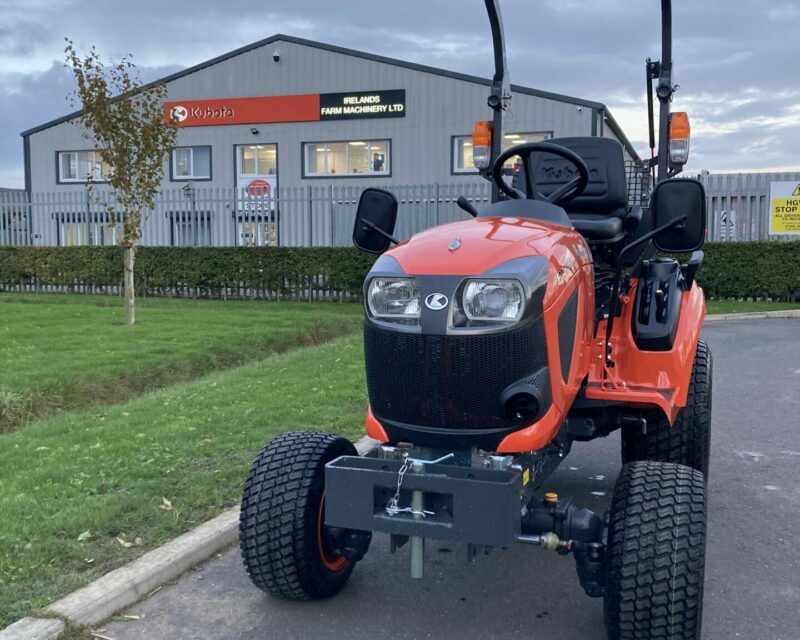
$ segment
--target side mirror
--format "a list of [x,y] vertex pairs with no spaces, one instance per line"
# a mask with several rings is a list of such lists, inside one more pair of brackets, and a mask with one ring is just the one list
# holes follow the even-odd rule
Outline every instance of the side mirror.
[[392,242],[398,242],[392,235],[396,221],[398,206],[397,198],[391,192],[374,188],[367,188],[362,193],[358,205],[353,233],[353,242],[356,247],[366,252],[380,254],[386,251]]
[[654,228],[664,225],[679,217],[686,216],[686,220],[681,224],[670,228],[657,235],[653,240],[655,245],[660,251],[678,253],[691,252],[700,248],[705,240],[707,212],[707,203],[705,190],[702,183],[693,179],[668,179],[657,184],[652,194],[651,203]]

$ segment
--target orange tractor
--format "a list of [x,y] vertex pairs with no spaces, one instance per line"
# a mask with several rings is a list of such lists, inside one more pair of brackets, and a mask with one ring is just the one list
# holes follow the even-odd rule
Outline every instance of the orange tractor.
[[[490,103],[494,121],[476,124],[474,161],[494,186],[493,202],[479,211],[463,198],[458,202],[473,217],[424,231],[401,243],[392,236],[399,203],[390,192],[370,188],[361,195],[353,237],[357,247],[380,255],[364,282],[364,349],[369,402],[365,431],[377,443],[363,456],[343,437],[312,431],[286,433],[270,441],[256,459],[245,488],[241,512],[241,551],[252,582],[276,596],[295,599],[323,598],[337,594],[368,549],[373,531],[390,534],[392,551],[409,544],[412,578],[422,578],[425,538],[466,543],[470,553],[522,543],[574,556],[580,584],[590,597],[602,597],[609,639],[700,638],[702,612],[711,399],[711,354],[700,336],[706,306],[695,276],[702,261],[707,201],[701,183],[674,177],[688,157],[688,119],[672,113],[671,0],[662,0],[663,60],[647,63],[648,90],[655,82],[661,111],[658,152],[650,163],[659,176],[646,209],[629,205],[622,145],[600,137],[570,137],[500,149],[503,116],[510,99],[500,16],[496,0],[485,0],[494,36],[496,70]],[[609,511],[600,515],[544,490],[549,476],[577,442],[606,436],[621,430],[622,464]],[[686,264],[657,254],[691,253]],[[507,173],[514,157],[519,171],[510,182]],[[651,147],[655,145],[651,100]]]

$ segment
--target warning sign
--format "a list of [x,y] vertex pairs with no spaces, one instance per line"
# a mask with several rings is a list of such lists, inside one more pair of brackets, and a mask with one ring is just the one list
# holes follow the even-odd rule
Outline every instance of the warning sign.
[[769,208],[770,213],[769,234],[785,234],[800,235],[800,182],[771,182]]

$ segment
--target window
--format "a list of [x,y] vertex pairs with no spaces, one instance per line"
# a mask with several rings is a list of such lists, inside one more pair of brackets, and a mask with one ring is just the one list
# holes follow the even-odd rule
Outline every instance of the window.
[[[473,163],[472,142],[472,136],[455,136],[453,139],[453,173],[478,173]],[[504,134],[502,148],[504,150],[514,145],[530,142],[537,142],[552,138],[552,132],[535,132],[531,133],[508,133]],[[511,159],[507,164],[510,169],[514,163]]]
[[71,182],[80,183],[88,182],[90,178],[94,182],[107,181],[111,169],[103,162],[99,152],[92,150],[85,151],[72,151],[58,152],[58,182],[67,183]]
[[277,146],[274,144],[261,144],[257,145],[241,145],[237,147],[237,171],[240,176],[262,176],[275,175],[277,172]]
[[316,177],[329,176],[358,176],[363,174],[369,176],[389,175],[391,170],[390,163],[390,140],[355,140],[340,142],[316,142],[304,143],[304,176]]
[[179,211],[170,213],[172,226],[171,231],[171,246],[211,246],[211,213],[207,211]]
[[174,149],[172,155],[172,174],[171,178],[173,181],[182,180],[211,180],[211,146],[196,146],[194,147],[179,147]]
[[116,233],[115,229],[109,228],[108,223],[101,223],[95,222],[85,223],[67,222],[62,225],[61,233],[63,246],[112,246],[116,244]]
[[[272,246],[276,245],[277,235],[277,228],[275,224],[271,222],[255,221],[241,222],[239,226],[242,246]],[[258,220],[254,217],[253,220]]]

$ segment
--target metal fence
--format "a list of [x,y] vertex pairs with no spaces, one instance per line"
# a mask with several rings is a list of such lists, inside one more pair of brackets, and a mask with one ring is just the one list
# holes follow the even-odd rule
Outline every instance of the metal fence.
[[715,241],[782,240],[796,239],[797,236],[769,234],[769,211],[770,183],[784,181],[789,182],[796,181],[800,186],[800,172],[784,173],[713,174],[704,172],[696,176],[705,186],[708,198],[707,239]]
[[[141,245],[157,246],[350,246],[357,202],[364,187],[299,187],[280,189],[268,196],[252,196],[245,191],[197,188],[164,190],[158,197],[154,208],[146,212]],[[61,193],[36,193],[30,198],[24,193],[0,193],[0,245],[78,246],[83,245],[112,245],[117,243],[116,229],[112,228],[104,201],[114,204],[108,193],[81,191]],[[462,194],[479,208],[490,201],[490,188],[487,182],[472,184],[390,185],[400,204],[395,236],[404,238],[431,226],[462,219],[468,216],[455,203]]]
[[[293,187],[275,190],[271,195],[251,195],[245,191],[190,187],[164,190],[158,197],[154,209],[147,212],[141,245],[157,246],[349,246],[358,199],[364,186]],[[48,193],[0,192],[0,246],[36,245],[47,246],[111,245],[118,241],[102,200],[111,197],[107,192],[82,190]],[[712,175],[704,173],[697,177],[706,185],[709,201],[708,240],[753,240],[779,237],[768,235],[769,182],[777,180],[800,180],[800,174],[768,174]],[[490,201],[490,184],[486,181],[463,184],[387,185],[397,196],[400,204],[395,235],[404,239],[421,230],[468,217],[455,203],[462,194],[479,209]],[[647,205],[651,189],[649,172],[639,165],[628,163],[626,171],[630,203]]]

